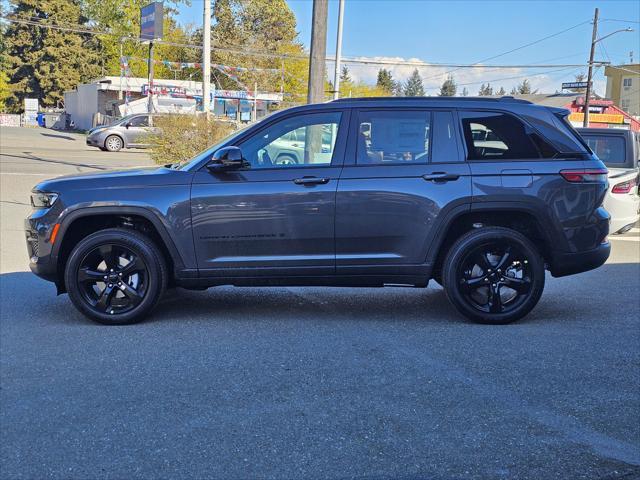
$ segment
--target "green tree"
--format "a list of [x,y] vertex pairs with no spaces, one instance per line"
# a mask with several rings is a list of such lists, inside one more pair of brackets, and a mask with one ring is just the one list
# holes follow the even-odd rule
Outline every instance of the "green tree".
[[406,82],[403,89],[403,95],[408,97],[412,97],[423,96],[425,95],[422,79],[417,68],[416,68]]
[[491,87],[490,83],[485,84],[483,83],[480,88],[479,92],[478,93],[479,96],[488,96],[493,95],[493,87]]
[[376,86],[382,89],[388,95],[393,95],[396,90],[397,86],[392,76],[392,71],[382,68],[378,72]]
[[[12,23],[6,30],[7,53],[9,65],[10,91],[7,100],[7,107],[14,112],[21,111],[24,97],[38,98],[41,105],[49,108],[62,105],[64,91],[74,88],[80,83],[96,76],[100,72],[95,39],[90,35],[17,23]],[[23,18],[31,18],[43,23],[85,25],[87,20],[82,14],[78,0],[12,0],[12,13]]]
[[528,79],[524,79],[516,88],[516,93],[519,94],[533,94],[537,93],[537,89],[532,91],[530,83]]
[[506,95],[506,91],[505,91],[504,87],[499,87],[501,88],[497,91],[496,95],[500,96],[504,96]]
[[340,82],[341,84],[345,84],[352,83],[352,79],[350,75],[348,67],[344,64],[341,69],[340,78]]
[[465,87],[464,87],[462,92],[462,96],[465,97],[469,95],[468,89]]
[[443,83],[440,89],[439,96],[455,96],[457,91],[457,85],[452,75],[449,75]]

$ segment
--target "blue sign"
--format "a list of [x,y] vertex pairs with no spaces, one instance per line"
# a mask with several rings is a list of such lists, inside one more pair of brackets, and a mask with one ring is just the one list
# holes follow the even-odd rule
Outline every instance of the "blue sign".
[[163,6],[162,2],[154,2],[141,8],[141,19],[140,23],[141,27],[141,33],[140,37],[144,40],[154,40],[161,39],[163,34]]

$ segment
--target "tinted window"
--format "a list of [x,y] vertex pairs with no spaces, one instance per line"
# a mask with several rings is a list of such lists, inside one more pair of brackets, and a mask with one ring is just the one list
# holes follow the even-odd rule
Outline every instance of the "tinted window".
[[432,163],[451,162],[460,161],[456,135],[456,130],[457,126],[452,113],[447,111],[437,111],[433,113],[433,128],[432,141],[433,145],[431,159]]
[[330,165],[340,125],[341,112],[328,112],[302,115],[287,118],[269,126],[243,142],[240,146],[244,157],[254,169],[259,168],[313,167]]
[[130,126],[137,127],[145,127],[149,126],[149,120],[148,116],[144,115],[143,116],[139,116],[133,117],[130,121]]
[[359,113],[357,152],[357,164],[363,164],[424,163],[428,161],[429,151],[430,112],[406,111],[368,111]]
[[461,116],[465,141],[468,152],[468,160],[498,160],[544,158],[551,158],[558,152],[538,134],[513,115],[495,112],[463,112]]
[[625,158],[625,140],[622,136],[604,135],[584,135],[585,140],[593,152],[607,165],[617,165],[622,166],[626,163]]

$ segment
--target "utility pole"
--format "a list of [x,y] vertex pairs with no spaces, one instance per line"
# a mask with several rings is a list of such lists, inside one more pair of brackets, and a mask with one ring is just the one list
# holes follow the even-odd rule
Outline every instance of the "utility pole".
[[309,72],[308,94],[307,103],[321,103],[324,99],[324,82],[325,78],[326,44],[328,7],[328,0],[313,0],[313,13],[311,37],[310,59]]
[[211,68],[210,64],[211,58],[211,47],[210,43],[211,29],[211,0],[204,0],[203,19],[203,56],[202,67],[203,87],[202,91],[203,99],[203,109],[208,119],[209,118],[210,112],[210,82]]
[[154,90],[153,86],[154,70],[153,51],[154,53],[153,46],[153,41],[150,41],[149,45],[148,66],[148,112],[150,113],[154,111],[153,102],[153,90]]
[[120,67],[120,80],[119,85],[118,100],[122,100],[123,98],[123,91],[122,86],[124,73],[123,56],[123,43],[124,39],[122,37],[120,40],[120,57],[119,61]]
[[597,31],[598,25],[599,9],[595,8],[594,18],[593,23],[592,38],[589,63],[588,68],[587,83],[584,106],[583,127],[589,127],[589,113],[590,99],[592,87],[591,87],[593,71],[593,67],[595,50],[595,46],[597,42]]
[[340,76],[341,62],[342,38],[343,23],[344,7],[344,0],[339,0],[338,26],[337,27],[336,53],[335,58],[334,85],[333,100],[338,99],[339,97]]

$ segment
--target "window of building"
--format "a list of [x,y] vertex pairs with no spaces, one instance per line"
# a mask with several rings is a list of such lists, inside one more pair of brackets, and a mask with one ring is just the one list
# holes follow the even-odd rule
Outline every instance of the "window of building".
[[631,87],[632,85],[632,78],[624,78],[623,81],[623,86],[626,87]]
[[329,166],[331,162],[339,129],[341,116],[341,112],[327,112],[302,115],[287,118],[267,127],[243,142],[240,146],[246,161],[250,163],[252,169],[267,168],[308,167]]
[[470,160],[501,160],[539,158],[551,158],[558,152],[534,130],[512,115],[496,112],[463,112],[461,116],[464,137],[468,152],[466,157]]
[[430,111],[385,111],[360,111],[357,146],[357,164],[406,164],[427,163],[429,155]]

